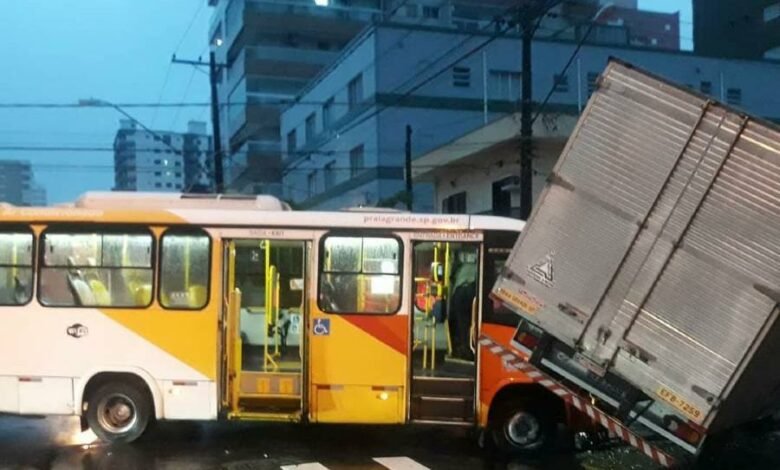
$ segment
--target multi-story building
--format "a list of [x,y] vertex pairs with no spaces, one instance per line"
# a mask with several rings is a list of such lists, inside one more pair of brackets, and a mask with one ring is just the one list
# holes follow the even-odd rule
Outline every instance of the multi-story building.
[[35,182],[32,167],[29,161],[13,160],[0,160],[0,202],[23,206],[46,206],[46,190]]
[[[457,141],[488,123],[517,113],[520,83],[520,43],[518,37],[495,38],[488,34],[466,34],[448,29],[380,24],[358,37],[333,66],[314,80],[282,114],[281,128],[284,154],[284,184],[286,197],[300,207],[326,209],[391,202],[404,188],[405,126],[412,126],[411,146],[416,170],[421,170],[417,159],[451,142],[450,151],[486,150],[485,159],[492,145],[502,143],[506,137],[466,141]],[[583,107],[609,57],[617,57],[767,118],[780,118],[775,89],[780,76],[780,62],[715,59],[686,52],[644,47],[585,45],[566,74],[561,72],[577,46],[571,42],[539,39],[533,43],[533,100],[540,104],[550,92],[551,97],[536,125],[548,126],[548,152],[554,156],[568,134],[560,135],[563,114],[576,116]],[[441,209],[441,197],[435,203],[428,183],[415,188],[415,210]],[[450,167],[454,173],[478,175],[481,170],[471,165]],[[514,165],[516,157],[485,164]],[[516,154],[517,141],[506,144],[509,155]],[[477,53],[467,54],[483,43],[488,44]],[[517,119],[511,136],[520,132]],[[434,170],[441,162],[434,160],[430,164]]]
[[693,0],[693,10],[694,50],[698,53],[712,56],[755,59],[768,58],[780,59],[780,0]]
[[123,191],[185,191],[197,187],[211,187],[213,171],[211,139],[206,130],[206,123],[197,121],[189,121],[187,132],[181,133],[166,131],[147,131],[137,126],[136,122],[126,119],[122,119],[114,141],[115,185],[114,190]]
[[[444,28],[462,31],[475,31],[486,27],[498,17],[511,18],[515,0],[207,0],[214,10],[210,33],[210,41],[221,69],[218,80],[223,146],[228,156],[226,163],[226,180],[231,191],[279,193],[282,169],[282,143],[280,139],[280,117],[282,109],[318,74],[335,63],[344,49],[352,50],[351,41],[367,25],[383,22],[413,24],[421,27]],[[636,11],[636,0],[620,0],[615,8],[624,16],[606,17],[589,36],[595,42],[651,45],[655,37],[658,47],[679,43],[677,16]],[[559,35],[564,39],[575,39],[584,32],[581,15],[593,13],[602,6],[597,0],[579,0],[564,3],[548,14],[537,34],[544,36]]]

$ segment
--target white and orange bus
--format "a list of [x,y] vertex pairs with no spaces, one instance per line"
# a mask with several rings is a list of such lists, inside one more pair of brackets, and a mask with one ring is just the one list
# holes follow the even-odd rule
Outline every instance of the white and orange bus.
[[92,193],[67,206],[36,208],[0,206],[0,412],[29,415],[77,415],[102,440],[127,443],[139,437],[152,420],[256,420],[325,423],[420,423],[477,427],[490,430],[495,442],[504,450],[534,451],[548,444],[555,422],[565,420],[570,410],[521,372],[503,367],[501,358],[477,346],[477,336],[483,333],[510,345],[519,317],[495,307],[487,295],[523,224],[520,220],[478,215],[426,215],[387,211],[295,212],[274,198],[164,194]]

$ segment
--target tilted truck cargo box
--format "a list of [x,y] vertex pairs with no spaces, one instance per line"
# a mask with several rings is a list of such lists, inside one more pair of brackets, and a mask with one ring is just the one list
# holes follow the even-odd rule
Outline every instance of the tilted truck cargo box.
[[602,74],[599,85],[568,142],[492,293],[506,305],[567,347],[592,377],[613,377],[662,404],[670,413],[711,433],[752,419],[780,403],[780,323],[778,319],[780,296],[780,129],[613,59]]

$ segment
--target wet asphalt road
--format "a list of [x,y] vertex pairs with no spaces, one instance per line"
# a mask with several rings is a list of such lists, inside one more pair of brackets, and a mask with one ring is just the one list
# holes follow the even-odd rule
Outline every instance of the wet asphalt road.
[[[13,417],[0,417],[0,469],[209,469],[244,470],[293,468],[298,464],[300,470],[377,470],[387,468],[375,462],[374,458],[399,457],[393,470],[454,469],[633,469],[640,470],[657,468],[651,462],[631,449],[623,447],[579,453],[563,450],[540,460],[503,461],[478,448],[474,440],[461,430],[429,428],[341,426],[238,423],[160,423],[140,441],[130,446],[87,445],[79,442],[78,420],[68,418],[26,419]],[[780,468],[780,438],[775,434],[763,433],[760,438],[750,435],[745,442],[720,446],[728,455],[709,460],[699,468]]]

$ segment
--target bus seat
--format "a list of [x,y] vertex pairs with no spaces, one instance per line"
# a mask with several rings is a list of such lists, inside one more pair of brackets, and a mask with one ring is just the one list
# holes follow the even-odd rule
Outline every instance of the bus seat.
[[124,276],[127,291],[134,306],[145,307],[151,303],[152,291],[152,287],[150,283],[145,283],[136,276]]
[[88,284],[82,279],[75,277],[69,276],[68,280],[79,306],[83,306],[85,305],[90,306],[96,304],[96,300]]
[[111,305],[112,303],[111,297],[110,293],[103,282],[97,279],[92,279],[88,281],[89,287],[94,297],[94,301],[93,305],[106,306]]
[[199,308],[204,307],[207,299],[207,290],[205,286],[201,285],[191,285],[188,290],[189,308]]
[[152,295],[152,288],[151,284],[140,284],[140,283],[134,287],[132,291],[132,298],[135,306],[146,306],[150,304]]

